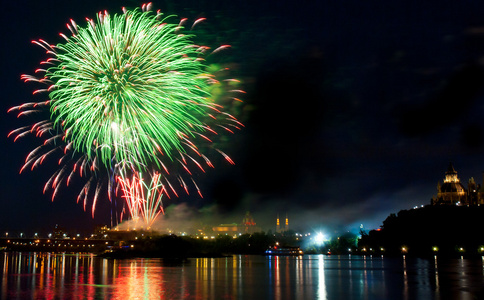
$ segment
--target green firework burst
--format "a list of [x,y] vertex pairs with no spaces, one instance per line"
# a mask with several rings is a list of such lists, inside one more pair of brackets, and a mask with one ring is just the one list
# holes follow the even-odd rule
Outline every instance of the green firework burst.
[[201,116],[213,106],[208,90],[212,76],[206,72],[199,58],[199,48],[190,43],[190,36],[177,33],[178,26],[159,20],[159,16],[149,12],[127,11],[125,14],[111,16],[106,13],[97,15],[97,21],[90,20],[85,28],[72,26],[73,36],[65,37],[66,43],[55,46],[55,59],[60,62],[47,70],[45,77],[54,82],[49,95],[52,100],[51,109],[54,126],[61,126],[66,133],[66,139],[71,142],[76,151],[86,154],[90,160],[97,156],[104,165],[109,166],[113,160],[119,162],[126,161],[139,166],[158,161],[154,158],[157,152],[171,157],[173,152],[183,151],[182,142],[184,137],[193,135],[193,131],[202,130]]

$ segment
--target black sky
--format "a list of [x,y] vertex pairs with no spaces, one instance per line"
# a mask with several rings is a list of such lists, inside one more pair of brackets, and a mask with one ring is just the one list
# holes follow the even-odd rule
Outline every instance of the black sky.
[[[239,116],[247,127],[236,134],[224,148],[236,162],[236,166],[222,165],[197,180],[205,196],[202,200],[194,196],[168,201],[167,205],[182,204],[213,213],[225,221],[239,222],[246,210],[250,210],[261,225],[268,228],[277,213],[288,213],[294,228],[356,228],[361,222],[368,228],[377,228],[389,213],[428,203],[451,161],[464,184],[471,176],[481,183],[484,164],[484,6],[481,1],[318,1],[218,1],[165,1],[153,2],[155,9],[188,18],[207,17],[204,28],[209,43],[233,45],[226,58],[232,62],[234,75],[242,79],[246,89],[245,105]],[[31,95],[34,87],[20,81],[20,74],[31,74],[45,55],[31,40],[42,38],[52,43],[62,42],[58,32],[68,33],[65,25],[71,18],[81,25],[85,17],[92,17],[100,10],[120,12],[122,6],[137,7],[142,1],[21,1],[2,2],[5,13],[1,19],[2,58],[0,67],[2,80],[1,133],[5,138],[0,145],[4,157],[1,170],[0,230],[11,231],[38,228],[48,230],[53,224],[60,223],[67,227],[91,228],[93,224],[109,222],[109,204],[101,206],[94,220],[75,201],[76,190],[67,189],[52,203],[49,195],[42,195],[43,183],[57,166],[47,163],[32,172],[17,174],[24,159],[37,141],[28,138],[15,143],[6,137],[9,131],[30,122],[27,118],[20,121],[5,111],[12,106],[40,99]]]

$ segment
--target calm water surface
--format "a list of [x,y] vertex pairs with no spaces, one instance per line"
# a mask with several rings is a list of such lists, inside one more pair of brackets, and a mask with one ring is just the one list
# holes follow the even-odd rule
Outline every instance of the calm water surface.
[[0,253],[1,278],[0,299],[249,299],[253,300],[262,299],[393,299],[484,299],[484,268],[482,259],[449,259],[385,258],[379,257],[306,255],[299,257],[236,256],[222,258],[196,258],[183,262],[169,262],[158,259],[143,259],[109,260],[87,254],[13,253]]

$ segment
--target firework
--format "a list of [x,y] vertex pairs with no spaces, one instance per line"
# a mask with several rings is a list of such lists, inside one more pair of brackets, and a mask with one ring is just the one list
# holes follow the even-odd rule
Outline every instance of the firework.
[[[177,195],[176,188],[168,179],[173,165],[179,165],[188,175],[192,176],[192,166],[203,172],[205,166],[214,167],[209,158],[199,149],[202,143],[212,142],[211,136],[217,135],[217,127],[229,132],[239,128],[243,125],[219,103],[221,90],[230,92],[224,99],[227,105],[240,101],[237,94],[244,93],[237,88],[237,81],[231,79],[219,80],[213,66],[207,67],[203,57],[209,47],[193,45],[191,34],[182,34],[181,23],[169,23],[170,18],[150,11],[150,5],[144,5],[142,10],[124,10],[123,14],[110,15],[106,12],[99,12],[95,19],[88,19],[85,27],[78,26],[72,19],[67,26],[72,35],[60,34],[66,42],[52,45],[43,40],[32,41],[47,51],[49,58],[40,63],[43,67],[35,71],[42,76],[22,75],[22,80],[46,84],[47,88],[35,90],[34,94],[47,93],[50,99],[37,103],[28,103],[14,107],[9,111],[18,111],[18,117],[49,109],[50,117],[33,124],[13,131],[9,134],[17,139],[31,133],[43,139],[43,143],[29,154],[21,170],[38,167],[47,157],[60,154],[59,163],[60,167],[46,183],[44,190],[53,189],[52,197],[54,198],[62,182],[69,184],[75,174],[89,177],[77,200],[87,203],[90,191],[94,186],[93,211],[103,185],[106,185],[110,199],[120,183],[132,215],[151,220],[161,206],[161,196],[151,198],[155,191]],[[188,193],[186,180],[176,174],[178,184]],[[152,185],[145,185],[141,174],[151,174]],[[108,180],[106,184],[99,180],[99,173],[104,173]],[[148,205],[139,195],[147,196],[154,202]],[[223,45],[210,53],[214,54],[230,46]],[[224,152],[215,149],[232,164],[231,160]],[[149,194],[140,193],[145,188]],[[192,27],[203,20],[196,20]]]
[[124,199],[131,217],[131,219],[137,223],[141,220],[145,224],[147,229],[149,229],[158,215],[163,212],[162,197],[163,195],[164,187],[161,181],[161,177],[159,173],[153,173],[148,185],[141,174],[134,174],[131,179],[118,176],[117,179],[120,184]]

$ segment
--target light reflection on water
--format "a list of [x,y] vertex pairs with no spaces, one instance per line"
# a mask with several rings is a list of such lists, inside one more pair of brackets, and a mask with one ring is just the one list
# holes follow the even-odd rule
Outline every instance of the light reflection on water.
[[319,299],[323,300],[344,299],[354,300],[367,299],[484,299],[484,268],[482,259],[422,259],[403,257],[389,258],[366,256],[335,256],[309,255],[293,257],[238,256],[219,258],[196,258],[185,261],[164,261],[160,259],[143,259],[109,260],[88,254],[16,253],[5,252],[0,254],[1,274],[0,299],[252,299]]

